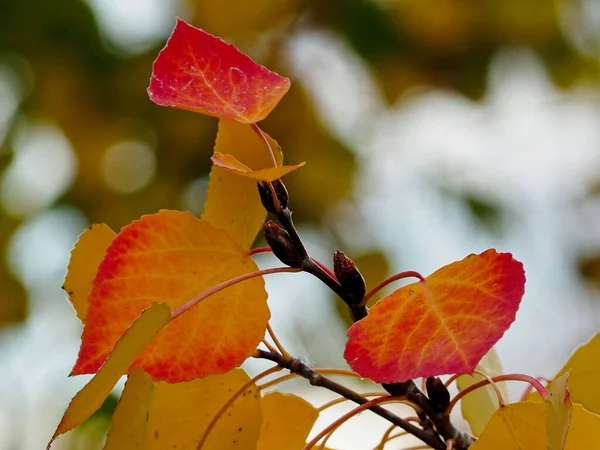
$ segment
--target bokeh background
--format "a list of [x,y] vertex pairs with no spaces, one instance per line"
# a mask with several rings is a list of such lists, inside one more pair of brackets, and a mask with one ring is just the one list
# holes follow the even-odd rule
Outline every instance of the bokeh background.
[[[497,347],[506,371],[551,377],[575,347],[600,330],[600,4],[592,0],[118,0],[0,0],[0,427],[0,450],[43,449],[71,397],[88,378],[67,379],[78,348],[81,326],[60,287],[73,243],[86,225],[103,221],[116,230],[142,215],[164,208],[202,212],[216,119],[155,106],[145,95],[152,63],[179,16],[230,41],[262,63],[293,80],[290,92],[262,126],[281,144],[288,162],[308,161],[306,166],[286,178],[294,216],[312,254],[329,263],[333,249],[342,249],[357,261],[371,286],[391,273],[411,269],[427,274],[445,264],[490,247],[512,252],[525,263],[528,279],[524,300],[516,322]],[[320,366],[344,366],[342,355],[347,320],[342,307],[316,280],[304,275],[282,275],[268,280],[274,327],[292,352]],[[94,449],[99,447],[117,397],[113,395],[91,422],[55,444],[55,449]],[[372,448],[386,425],[375,421],[369,427],[343,431],[329,442],[336,448]],[[276,263],[269,256],[257,256],[263,268]],[[523,387],[511,385],[511,393],[516,399]]]

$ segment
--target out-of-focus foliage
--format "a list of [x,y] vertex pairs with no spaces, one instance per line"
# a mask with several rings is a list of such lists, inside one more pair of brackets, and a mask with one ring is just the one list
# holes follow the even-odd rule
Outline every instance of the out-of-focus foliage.
[[[5,254],[12,237],[22,224],[58,202],[79,208],[91,222],[105,222],[115,230],[142,215],[163,208],[192,210],[201,213],[216,126],[214,119],[158,107],[148,100],[146,89],[152,61],[164,43],[160,41],[141,52],[126,53],[114,47],[102,34],[89,4],[76,0],[66,0],[59,3],[25,0],[0,4],[0,85],[5,84],[19,108],[13,113],[4,98],[0,105],[0,249],[4,257],[0,259],[0,325],[21,321],[26,315],[25,291],[9,270]],[[192,23],[231,41],[259,61],[292,79],[292,89],[263,126],[280,144],[292,162],[311,161],[306,167],[288,176],[287,185],[292,192],[296,220],[318,222],[339,202],[351,194],[357,166],[354,153],[322,126],[309,97],[290,69],[284,45],[302,30],[323,30],[341,35],[369,66],[390,105],[411,89],[433,86],[450,88],[475,99],[483,96],[489,61],[497,50],[507,47],[528,47],[540,56],[556,84],[565,88],[582,79],[593,79],[598,63],[577,50],[586,39],[586,28],[580,26],[578,48],[569,34],[569,25],[585,13],[573,2],[502,0],[433,0],[425,2],[406,0],[259,0],[249,3],[242,0],[173,0]],[[17,176],[24,159],[21,138],[29,125],[48,124],[64,136],[73,162],[71,178],[64,177],[61,188],[43,198]],[[56,159],[48,149],[48,165],[43,161],[37,179],[52,175]],[[484,223],[491,213],[478,203],[466,203]]]

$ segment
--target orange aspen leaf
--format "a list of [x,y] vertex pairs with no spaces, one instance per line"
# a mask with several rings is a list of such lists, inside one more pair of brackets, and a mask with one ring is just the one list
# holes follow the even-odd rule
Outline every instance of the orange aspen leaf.
[[[237,175],[224,168],[214,165],[211,171],[207,197],[202,218],[211,223],[214,227],[222,229],[245,249],[249,249],[253,243],[258,232],[262,229],[267,213],[262,205],[255,180]],[[214,152],[232,155],[243,164],[258,169],[273,168],[272,158],[262,139],[255,133],[250,126],[226,119],[220,119]],[[274,154],[277,166],[282,166],[283,156],[277,142],[265,134],[267,140]]]
[[92,285],[92,281],[103,258],[108,247],[117,234],[105,224],[94,224],[83,232],[76,243],[72,251],[66,277],[64,283],[63,288],[67,293],[80,320],[84,323],[88,308],[88,298]]
[[500,407],[494,414],[479,438],[471,447],[472,450],[546,450],[546,437],[544,419],[544,407],[541,403],[519,402]]
[[160,53],[154,63],[148,92],[150,99],[158,105],[187,110],[222,118],[229,118],[242,123],[251,123],[260,121],[268,115],[290,88],[290,80],[256,63],[252,59],[221,39],[178,19],[174,30],[165,47]]
[[256,450],[297,450],[302,448],[319,415],[318,411],[314,406],[298,396],[276,392],[269,392],[262,399],[263,422],[259,441]]
[[214,165],[225,169],[235,174],[253,179],[259,181],[272,181],[282,177],[299,168],[306,164],[303,162],[297,165],[274,167],[264,169],[254,170],[242,163],[233,156],[229,154],[215,153],[211,159]]
[[[156,214],[145,216],[123,228],[108,248],[104,259],[100,265],[89,298],[89,308],[78,358],[72,373],[76,375],[96,372],[109,355],[118,339],[140,313],[155,301],[165,302],[174,310],[198,294],[234,277],[258,270],[256,265],[241,247],[230,239],[227,234],[188,212],[162,210]],[[140,367],[156,380],[179,382],[214,373],[223,373],[239,365],[252,353],[263,338],[270,315],[262,277],[258,277],[230,287],[210,296],[171,321],[135,361],[133,367]]]
[[[209,425],[233,394],[249,382],[250,378],[243,369],[235,369],[223,375],[213,375],[183,383],[170,384],[165,382],[157,382],[154,392],[154,398],[148,419],[148,450],[181,449],[196,449],[207,431]],[[262,420],[260,393],[256,385],[252,384],[234,401],[220,417],[206,438],[201,450],[221,450],[254,449],[259,438]]]
[[381,300],[373,307],[367,317],[355,323],[348,331],[349,338],[344,356],[354,371],[378,383],[394,383],[416,378],[458,373],[471,373],[479,361],[502,336],[514,319],[524,292],[525,276],[522,264],[514,259],[510,253],[498,253],[492,249],[478,255],[471,254],[461,261],[445,266],[426,278],[426,282],[407,285]]
[[547,437],[547,450],[563,450],[566,438],[571,421],[572,409],[572,404],[567,386],[568,372],[562,376],[554,380],[548,390],[548,396],[544,402],[545,406],[545,417]]
[[140,315],[118,340],[112,352],[94,377],[82,390],[78,392],[69,405],[48,446],[60,435],[73,429],[92,415],[102,404],[122,375],[127,371],[138,355],[164,326],[169,321],[171,314],[169,307],[163,303],[154,303]]
[[112,417],[110,426],[105,445],[103,450],[147,450],[148,416],[152,401],[155,384],[148,374],[139,369],[133,369],[129,374],[116,409]]

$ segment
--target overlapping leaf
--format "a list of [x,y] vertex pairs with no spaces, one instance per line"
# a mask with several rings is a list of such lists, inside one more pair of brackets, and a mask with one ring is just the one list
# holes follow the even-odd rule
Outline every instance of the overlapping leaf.
[[547,450],[563,450],[566,438],[571,421],[572,409],[572,404],[569,392],[567,388],[568,372],[555,380],[549,390],[549,394],[545,401],[545,417],[547,437]]
[[367,317],[354,324],[348,332],[349,340],[346,347],[345,359],[356,372],[377,382],[393,383],[415,378],[456,373],[471,373],[479,361],[502,336],[514,320],[524,291],[525,276],[522,264],[514,259],[511,254],[489,250],[479,255],[471,255],[462,260],[441,268],[426,279],[426,283],[415,283],[399,289],[376,304]]
[[178,19],[176,26],[166,46],[160,53],[153,66],[153,71],[148,92],[151,100],[160,105],[183,109],[223,118],[230,118],[243,123],[257,122],[265,118],[290,88],[290,81],[260,65],[220,38],[213,36]]
[[[223,230],[244,248],[249,249],[253,243],[266,218],[267,213],[261,203],[255,180],[237,175],[221,167],[214,165],[211,171],[206,203],[202,217],[215,227]],[[249,125],[237,123],[227,119],[220,119],[214,151],[217,153],[230,154],[242,163],[256,169],[273,168],[272,159],[268,149],[264,143]],[[277,142],[265,135],[274,154],[277,166],[282,166],[283,156]]]
[[140,353],[155,336],[158,331],[164,327],[171,317],[171,311],[165,303],[156,303],[141,314],[141,315],[117,342],[113,351],[94,377],[72,400],[48,446],[60,435],[75,428],[89,417],[100,407],[119,379],[128,369]]
[[85,230],[79,238],[72,251],[67,273],[63,287],[67,293],[80,320],[84,323],[88,307],[88,298],[92,285],[93,279],[108,247],[116,235],[106,224],[95,224]]
[[[89,307],[79,355],[72,374],[95,373],[109,355],[117,341],[137,316],[153,302],[165,302],[173,309],[201,293],[222,282],[246,273],[256,271],[257,267],[241,247],[234,242],[223,232],[187,212],[162,211],[157,214],[145,216],[124,228],[112,242],[98,270],[89,298]],[[264,335],[269,315],[263,278],[254,278],[226,289],[205,299],[190,310],[172,320],[150,344],[134,363],[134,367],[140,367],[154,378],[175,382],[187,380],[213,373],[222,373],[240,365],[256,347]]]
[[263,422],[259,441],[256,450],[301,450],[319,414],[317,409],[311,404],[301,398],[294,395],[277,392],[272,392],[265,395],[262,399]]
[[215,153],[211,159],[214,165],[225,169],[235,174],[253,179],[259,181],[272,181],[282,177],[303,166],[306,163],[301,163],[297,165],[274,167],[264,169],[254,170],[242,163],[233,156],[229,154]]
[[[471,428],[472,433],[477,436],[481,435],[486,425],[499,406],[498,398],[496,393],[492,386],[484,386],[471,392],[461,399],[461,408],[463,417],[468,421]],[[493,347],[481,360],[477,365],[476,369],[491,377],[505,373],[504,372],[496,351]],[[462,375],[457,380],[457,386],[461,391],[485,378],[478,374],[471,375]],[[497,383],[497,387],[501,390],[504,398],[508,398],[504,383]]]

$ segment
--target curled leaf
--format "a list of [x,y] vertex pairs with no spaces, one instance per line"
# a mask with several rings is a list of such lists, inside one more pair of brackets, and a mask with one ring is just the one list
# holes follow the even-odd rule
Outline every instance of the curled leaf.
[[238,175],[243,176],[259,181],[272,181],[282,177],[299,168],[306,164],[303,162],[297,165],[273,167],[264,169],[254,170],[239,161],[232,155],[219,153],[218,152],[213,155],[211,159],[214,165],[225,169]]
[[166,45],[154,63],[148,93],[151,100],[159,105],[177,108],[223,118],[229,118],[244,123],[258,122],[266,117],[290,88],[290,80],[279,75],[256,63],[232,45],[225,42],[221,39],[178,19],[174,30]]

